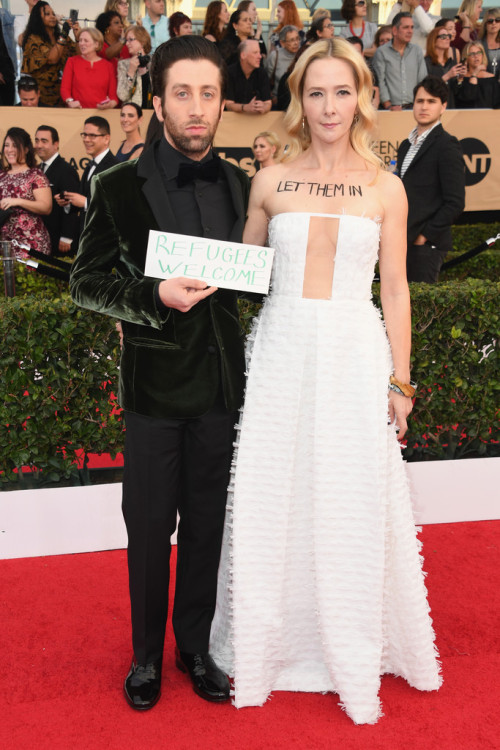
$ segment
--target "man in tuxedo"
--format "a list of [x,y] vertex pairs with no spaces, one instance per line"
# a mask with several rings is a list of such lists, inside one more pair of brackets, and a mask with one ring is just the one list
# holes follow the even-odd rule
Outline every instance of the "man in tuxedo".
[[[80,181],[76,169],[66,162],[59,152],[59,138],[58,131],[50,125],[40,125],[35,134],[35,150],[41,162],[39,166],[49,180],[53,198],[61,196],[65,192],[78,192]],[[70,205],[64,208],[57,204],[54,199],[51,213],[41,217],[50,234],[53,255],[70,253],[76,242],[78,234],[78,210]]]
[[84,228],[91,189],[91,182],[94,176],[117,164],[117,160],[110,150],[109,146],[111,137],[109,122],[101,116],[91,116],[85,120],[83,130],[81,134],[86,152],[91,158],[84,171],[81,179],[79,192],[65,191],[63,195],[56,199],[58,205],[63,207],[71,204],[80,209],[79,229],[81,234]]
[[163,649],[168,607],[170,542],[179,512],[176,586],[172,621],[176,642],[176,666],[188,674],[196,693],[207,700],[218,702],[229,699],[229,681],[208,653],[210,629],[215,607],[217,577],[237,408],[242,404],[244,381],[244,352],[235,291],[207,287],[205,282],[180,278],[161,280],[143,276],[150,229],[230,241],[241,241],[250,184],[245,173],[214,154],[211,146],[224,105],[227,69],[215,45],[200,36],[181,36],[160,45],[152,58],[151,73],[154,109],[163,126],[163,138],[144,151],[138,161],[128,161],[95,178],[86,226],[70,280],[72,296],[78,304],[120,319],[123,331],[119,399],[125,412],[126,432],[123,508],[128,534],[128,557],[134,658],[123,689],[131,707],[141,710],[152,708],[160,697]]
[[417,125],[398,148],[397,171],[403,182],[407,195],[409,207],[407,227],[407,280],[433,283],[438,280],[439,271],[446,255],[452,248],[451,226],[465,208],[465,168],[462,150],[456,138],[445,131],[439,120],[447,105],[448,95],[447,85],[440,78],[428,76],[415,86],[413,112]]

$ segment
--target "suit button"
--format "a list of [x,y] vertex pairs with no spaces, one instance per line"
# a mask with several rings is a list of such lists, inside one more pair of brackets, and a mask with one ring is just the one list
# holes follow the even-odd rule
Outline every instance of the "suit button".
[[217,353],[216,352],[216,350],[215,346],[211,345],[210,344],[207,348],[208,353],[213,354]]

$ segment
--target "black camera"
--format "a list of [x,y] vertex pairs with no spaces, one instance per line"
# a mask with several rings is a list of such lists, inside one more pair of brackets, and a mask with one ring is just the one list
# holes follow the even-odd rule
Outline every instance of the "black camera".
[[138,55],[139,67],[146,67],[149,63],[151,59],[150,55]]

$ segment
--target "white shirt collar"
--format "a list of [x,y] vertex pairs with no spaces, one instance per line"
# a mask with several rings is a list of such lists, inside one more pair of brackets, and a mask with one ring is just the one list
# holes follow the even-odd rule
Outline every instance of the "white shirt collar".
[[419,145],[428,135],[434,128],[440,124],[439,119],[434,125],[424,131],[419,135],[418,132],[418,126],[416,126],[411,132],[408,137],[408,139],[412,145]]

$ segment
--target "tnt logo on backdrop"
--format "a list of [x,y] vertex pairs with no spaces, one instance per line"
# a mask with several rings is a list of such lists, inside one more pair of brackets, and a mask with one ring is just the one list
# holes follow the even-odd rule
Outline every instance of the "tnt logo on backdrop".
[[489,172],[491,165],[491,158],[489,150],[483,141],[473,138],[465,138],[460,141],[464,156],[464,160],[466,168],[466,186],[471,186],[476,184],[483,180]]

